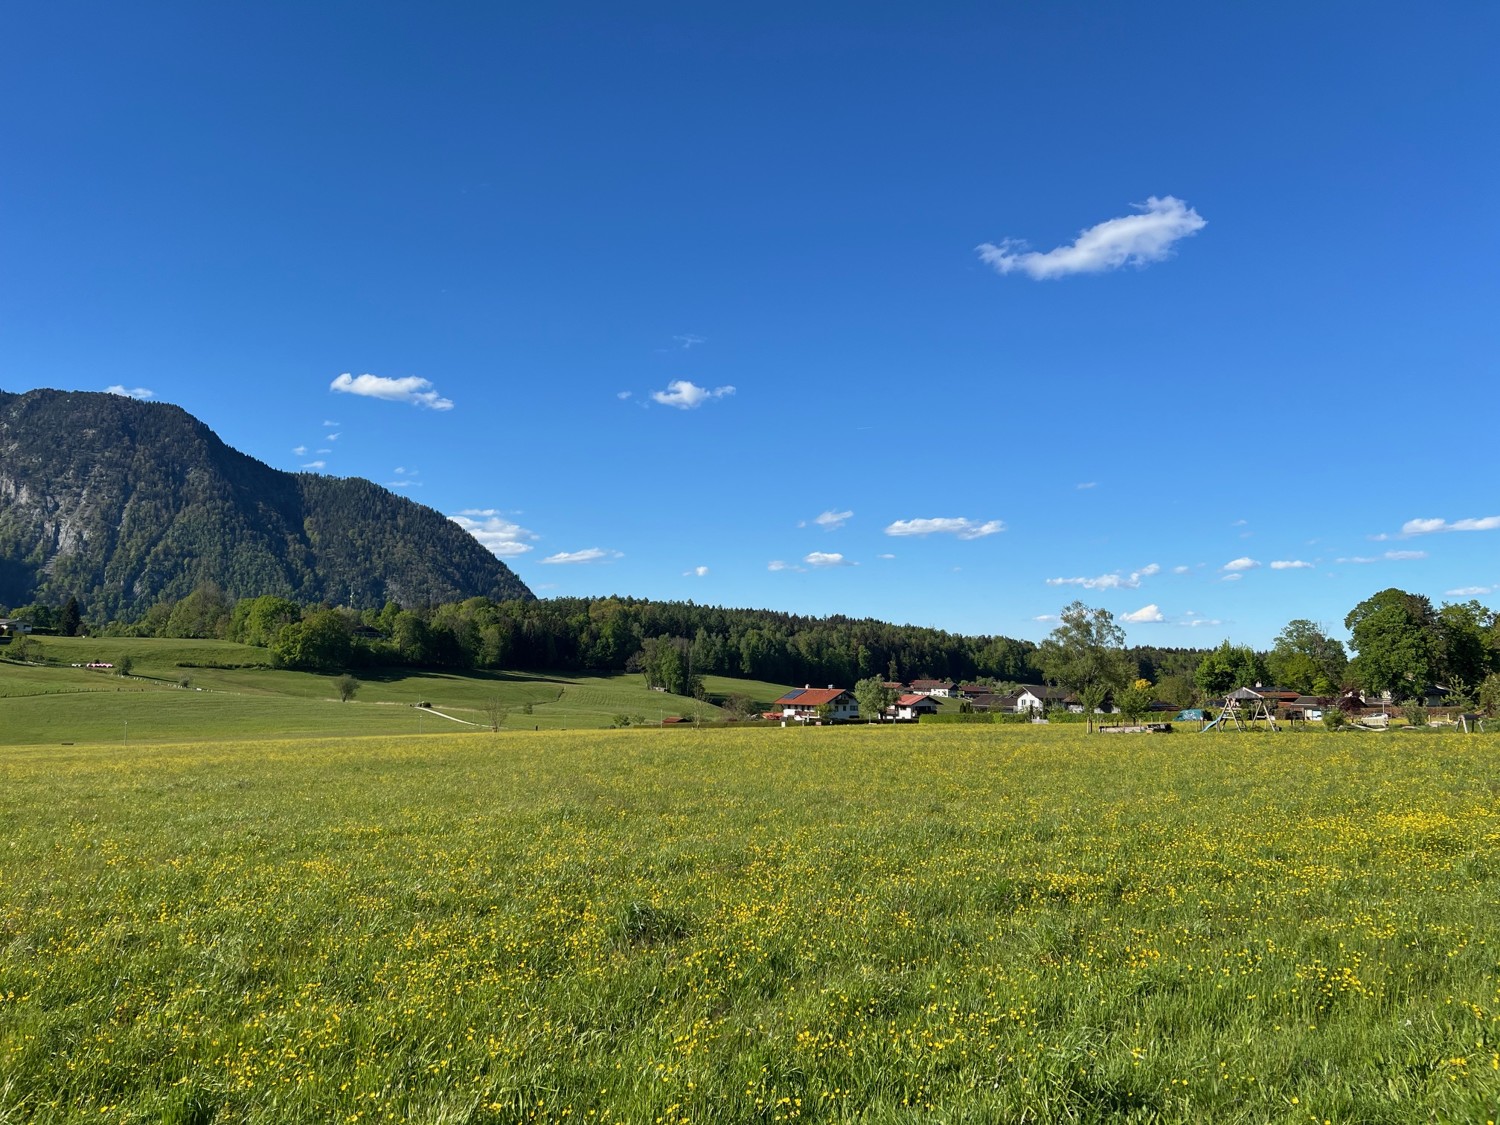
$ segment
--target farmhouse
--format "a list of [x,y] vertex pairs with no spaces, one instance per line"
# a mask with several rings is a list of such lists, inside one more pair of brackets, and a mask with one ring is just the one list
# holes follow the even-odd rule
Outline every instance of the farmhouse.
[[949,698],[960,694],[955,683],[928,679],[913,680],[909,688],[910,693],[919,695]]
[[1069,692],[1061,688],[1033,685],[1023,685],[1015,697],[1014,711],[1018,713],[1029,711],[1040,713],[1055,707],[1063,707],[1070,711],[1082,712],[1082,704]]
[[777,713],[783,724],[790,722],[818,724],[855,721],[859,714],[858,704],[850,691],[830,686],[823,689],[804,688],[791,690],[773,702],[771,715]]
[[886,716],[894,722],[915,722],[922,714],[937,714],[939,707],[929,695],[914,693],[901,695],[891,706],[886,708]]
[[31,627],[28,623],[14,618],[0,617],[0,643],[7,643],[15,637],[31,633]]

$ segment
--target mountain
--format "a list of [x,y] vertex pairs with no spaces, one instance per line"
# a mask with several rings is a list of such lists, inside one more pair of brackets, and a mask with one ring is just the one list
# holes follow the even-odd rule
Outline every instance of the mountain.
[[162,598],[181,598],[202,582],[213,582],[235,597],[281,594],[299,601],[378,606],[389,600],[412,606],[484,596],[496,599],[533,598],[532,593],[508,567],[442,514],[361,479],[280,472],[224,444],[208,427],[178,407],[103,393],[38,390],[22,394],[0,392],[0,604],[15,606],[36,601],[59,604],[73,595],[94,619],[135,615]]

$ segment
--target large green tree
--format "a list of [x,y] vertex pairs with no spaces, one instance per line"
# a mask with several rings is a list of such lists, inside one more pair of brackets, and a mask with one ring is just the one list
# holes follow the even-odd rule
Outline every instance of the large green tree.
[[853,692],[858,703],[861,714],[870,721],[879,721],[887,708],[893,703],[896,697],[895,692],[885,686],[879,676],[872,676],[856,682]]
[[1036,653],[1037,662],[1046,678],[1080,693],[1097,684],[1115,690],[1128,683],[1134,670],[1124,651],[1124,632],[1114,621],[1112,614],[1103,608],[1091,608],[1076,600],[1061,611],[1059,624],[1040,645]]
[[1451,688],[1460,684],[1475,688],[1491,671],[1491,654],[1488,643],[1493,614],[1476,600],[1444,604],[1435,614],[1433,636],[1437,666],[1436,673],[1441,682]]
[[1436,646],[1436,616],[1427,597],[1390,587],[1361,602],[1346,616],[1345,623],[1351,634],[1350,645],[1357,653],[1349,669],[1362,688],[1376,692],[1390,691],[1397,698],[1409,698],[1432,683],[1439,666]]
[[1258,653],[1247,646],[1233,646],[1227,638],[1221,645],[1204,656],[1195,673],[1195,682],[1203,696],[1210,699],[1222,696],[1240,687],[1251,687],[1264,681],[1268,675]]
[[1277,686],[1322,696],[1332,696],[1341,687],[1348,660],[1342,643],[1326,635],[1316,624],[1306,619],[1294,619],[1288,623],[1277,637],[1274,646],[1265,661],[1271,679]]

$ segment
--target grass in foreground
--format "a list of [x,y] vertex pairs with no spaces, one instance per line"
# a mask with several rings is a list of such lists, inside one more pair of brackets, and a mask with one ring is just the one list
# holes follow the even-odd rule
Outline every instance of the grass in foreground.
[[0,1120],[359,1121],[1486,1121],[1500,1099],[1500,756],[1489,738],[1365,739],[1320,734],[1127,739],[1020,728],[642,731],[136,748],[7,750],[0,764]]

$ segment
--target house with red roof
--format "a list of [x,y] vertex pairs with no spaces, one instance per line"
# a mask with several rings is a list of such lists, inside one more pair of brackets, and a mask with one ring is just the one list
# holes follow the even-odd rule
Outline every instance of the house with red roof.
[[826,688],[816,689],[809,687],[791,690],[772,703],[773,713],[778,712],[783,725],[789,722],[820,724],[827,723],[856,721],[859,716],[858,704],[851,691],[830,686]]
[[938,713],[940,708],[929,695],[914,693],[901,695],[886,711],[887,718],[896,722],[916,722],[921,715]]

